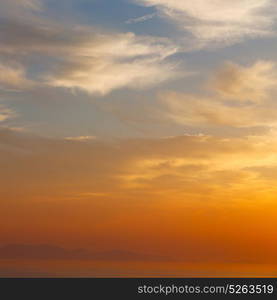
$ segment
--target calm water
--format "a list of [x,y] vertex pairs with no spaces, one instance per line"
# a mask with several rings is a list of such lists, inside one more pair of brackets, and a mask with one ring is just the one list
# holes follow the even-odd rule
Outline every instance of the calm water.
[[277,265],[233,264],[198,264],[149,262],[145,263],[139,262],[106,262],[84,261],[76,261],[36,260],[0,260],[0,277],[277,277]]

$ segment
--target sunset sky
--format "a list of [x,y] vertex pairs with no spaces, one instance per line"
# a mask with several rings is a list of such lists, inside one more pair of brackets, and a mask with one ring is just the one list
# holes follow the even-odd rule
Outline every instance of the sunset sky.
[[[92,276],[101,276],[104,266],[106,274],[118,275],[108,262],[125,260],[133,275],[150,274],[157,271],[166,272],[168,261],[174,273],[185,276],[195,273],[194,265],[207,275],[240,275],[241,270],[249,276],[277,276],[277,4],[274,0],[0,0],[0,276],[10,275],[16,267],[8,264],[14,259],[19,259],[20,274],[24,274],[22,253],[27,246],[27,258],[32,260],[36,256],[53,259],[52,248],[71,250],[84,249],[95,256],[98,268]],[[143,269],[136,273],[136,261],[143,262]],[[41,262],[37,264],[43,275],[45,264]],[[266,271],[260,272],[261,266],[267,266]],[[74,260],[85,258],[78,254]],[[171,266],[176,263],[178,271]]]

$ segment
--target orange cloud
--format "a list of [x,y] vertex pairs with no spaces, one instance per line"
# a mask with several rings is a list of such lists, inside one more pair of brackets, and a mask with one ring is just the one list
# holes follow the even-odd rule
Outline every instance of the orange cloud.
[[231,63],[226,63],[224,67],[217,73],[212,83],[212,89],[219,93],[224,100],[229,99],[234,101],[251,102],[257,103],[261,102],[265,100],[270,96],[269,93],[275,86],[277,79],[277,75],[275,71],[275,66],[273,62],[259,61],[253,65],[249,67],[242,66]]
[[[76,249],[76,245],[102,252],[111,249],[121,249],[160,256],[171,257],[179,261],[196,262],[206,262],[272,263],[276,262],[276,244],[272,236],[276,223],[274,212],[276,208],[275,199],[276,189],[266,177],[261,178],[257,172],[265,171],[277,159],[272,142],[262,137],[228,139],[202,136],[186,136],[164,139],[141,139],[107,142],[95,140],[85,143],[81,142],[40,138],[16,132],[2,130],[0,136],[1,187],[1,227],[0,234],[1,240],[7,243],[40,244],[54,244]],[[256,248],[254,252],[249,253],[249,248]]]

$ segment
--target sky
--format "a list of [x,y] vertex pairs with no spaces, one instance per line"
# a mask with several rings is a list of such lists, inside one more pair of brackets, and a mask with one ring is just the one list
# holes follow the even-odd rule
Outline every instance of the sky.
[[[92,276],[100,276],[104,271],[113,276],[117,274],[151,274],[161,269],[167,274],[169,261],[172,274],[191,275],[200,270],[208,275],[221,274],[225,276],[244,274],[251,276],[276,276],[277,254],[276,226],[277,134],[277,21],[276,17],[277,3],[273,0],[118,0],[1,0],[0,7],[0,252],[0,274],[13,274],[14,266],[9,266],[9,258],[18,258],[20,266],[24,258],[63,259],[67,258],[96,260],[99,264]],[[127,260],[128,268],[115,272],[106,262]],[[137,260],[144,262],[143,269],[137,270]],[[73,249],[85,249],[80,253],[72,255]],[[38,264],[41,275],[46,265]],[[28,274],[23,266],[20,274]]]

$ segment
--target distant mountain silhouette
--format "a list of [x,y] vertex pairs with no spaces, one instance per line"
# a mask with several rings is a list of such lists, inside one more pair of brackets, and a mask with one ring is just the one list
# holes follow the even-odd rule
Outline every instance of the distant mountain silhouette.
[[105,252],[93,252],[85,249],[81,249],[69,250],[61,247],[50,245],[34,245],[14,244],[11,244],[0,247],[0,259],[60,259],[83,260],[110,260],[121,261],[125,260],[136,261],[150,261],[169,260],[168,258],[132,252],[122,251],[116,250]]
[[49,245],[33,245],[13,244],[9,244],[11,245],[6,245],[0,248],[0,258],[11,258],[16,259],[14,258],[33,259],[49,259],[47,258],[55,259],[59,259],[63,258],[67,259],[74,258],[85,258],[89,256],[89,253],[86,251],[81,249],[79,250],[67,250],[63,248],[55,246]]

